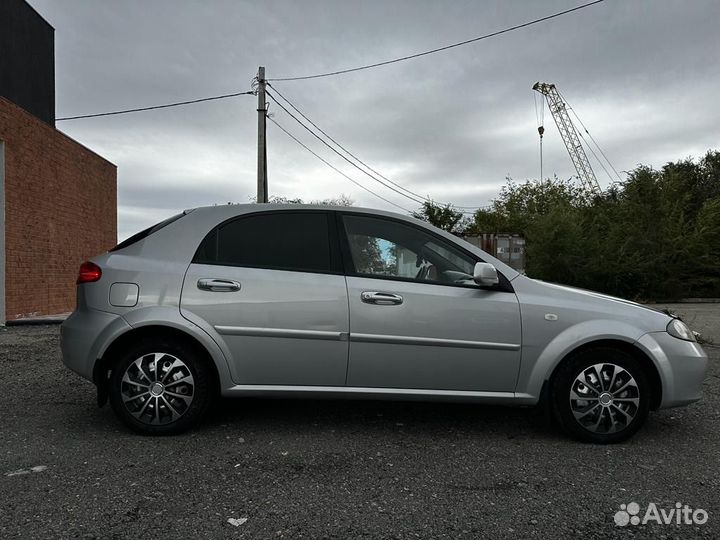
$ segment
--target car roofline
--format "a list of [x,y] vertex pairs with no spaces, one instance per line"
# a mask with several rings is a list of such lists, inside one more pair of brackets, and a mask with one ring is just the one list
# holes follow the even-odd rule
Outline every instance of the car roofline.
[[327,211],[366,214],[370,216],[378,216],[391,218],[424,228],[431,228],[432,232],[452,242],[461,242],[464,249],[484,260],[491,263],[511,281],[520,275],[518,271],[494,256],[469,243],[460,237],[436,227],[426,221],[421,220],[413,216],[375,208],[335,205],[312,204],[274,203],[246,203],[242,204],[233,204],[206,206],[193,209],[198,214],[212,214],[217,213],[222,214],[223,220],[230,219],[244,215],[258,212],[295,211]]

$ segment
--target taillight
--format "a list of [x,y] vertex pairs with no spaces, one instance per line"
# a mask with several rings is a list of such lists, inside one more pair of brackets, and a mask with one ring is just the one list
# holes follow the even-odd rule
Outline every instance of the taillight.
[[101,278],[102,272],[100,267],[94,263],[87,261],[81,264],[79,271],[78,277],[76,283],[79,284],[93,282],[97,281]]

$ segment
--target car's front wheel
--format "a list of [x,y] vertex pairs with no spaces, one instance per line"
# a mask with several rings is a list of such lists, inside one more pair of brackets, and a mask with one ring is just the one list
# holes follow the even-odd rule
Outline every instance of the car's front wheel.
[[602,444],[615,443],[625,440],[638,431],[648,417],[650,400],[650,387],[646,373],[636,358],[622,350],[602,347],[584,350],[572,356],[559,367],[551,383],[550,396],[554,416],[562,428],[572,436],[583,441]]
[[112,407],[119,418],[132,429],[147,434],[175,434],[186,430],[196,423],[208,409],[212,398],[209,373],[204,361],[194,348],[185,344],[162,339],[147,339],[133,346],[120,357],[113,367],[110,379],[109,396]]

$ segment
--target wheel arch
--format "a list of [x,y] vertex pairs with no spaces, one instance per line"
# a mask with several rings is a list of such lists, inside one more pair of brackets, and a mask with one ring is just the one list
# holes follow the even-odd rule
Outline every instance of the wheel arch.
[[144,339],[156,339],[163,338],[175,341],[181,341],[192,348],[209,368],[213,385],[212,391],[218,396],[220,391],[221,375],[217,363],[208,348],[199,339],[188,332],[178,328],[164,324],[148,324],[140,327],[133,327],[116,337],[105,349],[95,364],[93,371],[93,380],[98,390],[98,405],[102,406],[107,402],[108,394],[109,379],[113,366],[119,359],[124,351],[134,343]]
[[580,352],[596,348],[612,348],[625,352],[641,363],[647,375],[651,390],[651,399],[650,406],[651,410],[657,410],[662,402],[662,382],[660,374],[657,367],[651,358],[643,350],[632,343],[618,339],[610,339],[606,338],[586,342],[567,352],[555,365],[546,378],[543,385],[543,400],[548,399],[547,391],[551,386],[551,384],[559,369],[563,365]]

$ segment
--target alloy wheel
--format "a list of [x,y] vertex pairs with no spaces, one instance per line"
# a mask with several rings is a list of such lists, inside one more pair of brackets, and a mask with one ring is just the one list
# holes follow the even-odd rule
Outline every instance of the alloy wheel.
[[633,376],[624,368],[612,363],[598,363],[584,368],[573,381],[570,391],[570,407],[575,420],[584,428],[594,433],[605,434],[615,433],[623,430],[629,426],[637,414],[640,406],[640,393],[638,385]]
[[195,382],[189,367],[180,359],[168,353],[157,352],[145,354],[131,362],[123,375],[121,383],[121,395],[123,403],[128,412],[141,422],[152,425],[162,425],[174,422],[185,414],[192,403],[195,392]]

